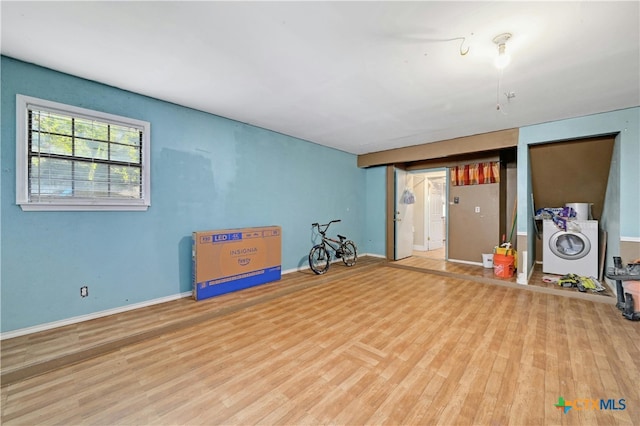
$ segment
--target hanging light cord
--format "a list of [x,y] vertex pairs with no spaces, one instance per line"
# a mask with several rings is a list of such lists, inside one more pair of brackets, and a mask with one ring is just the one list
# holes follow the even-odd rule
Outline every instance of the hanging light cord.
[[498,71],[498,79],[496,95],[496,110],[500,112],[504,115],[507,115],[507,112],[504,111],[503,107],[500,102],[501,83],[503,74],[503,70],[501,69],[499,70]]

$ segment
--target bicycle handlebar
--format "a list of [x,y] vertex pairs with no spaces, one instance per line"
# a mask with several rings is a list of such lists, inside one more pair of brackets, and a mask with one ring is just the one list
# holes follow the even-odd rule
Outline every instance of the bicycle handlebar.
[[328,226],[333,223],[337,223],[342,221],[338,219],[339,220],[332,220],[326,224],[313,223],[312,226]]
[[[313,222],[312,227],[318,227],[319,232],[322,234],[324,234],[327,230],[330,224],[335,223],[341,222],[341,220],[339,219],[337,220],[331,220],[329,223],[325,224],[314,223]],[[321,225],[323,227],[325,227],[324,231],[320,230]]]

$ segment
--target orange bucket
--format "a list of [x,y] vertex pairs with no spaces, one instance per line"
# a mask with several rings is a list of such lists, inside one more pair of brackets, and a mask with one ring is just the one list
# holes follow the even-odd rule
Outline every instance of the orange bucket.
[[503,278],[509,278],[514,275],[515,267],[515,257],[512,255],[506,255],[494,253],[493,257],[494,275]]

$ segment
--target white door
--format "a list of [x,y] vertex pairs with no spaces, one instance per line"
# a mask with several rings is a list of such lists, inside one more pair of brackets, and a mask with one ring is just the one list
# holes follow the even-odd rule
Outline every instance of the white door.
[[411,256],[413,251],[413,204],[415,201],[415,195],[413,192],[413,176],[405,170],[395,169],[395,215],[394,219],[395,229],[395,242],[394,259],[397,260]]
[[444,233],[443,223],[444,219],[443,214],[444,192],[444,179],[442,178],[428,179],[428,198],[429,202],[428,217],[428,250],[434,250],[443,247]]

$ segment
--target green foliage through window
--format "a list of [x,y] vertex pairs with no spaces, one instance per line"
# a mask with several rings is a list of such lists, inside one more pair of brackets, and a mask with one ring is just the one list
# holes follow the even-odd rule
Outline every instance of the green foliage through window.
[[37,201],[56,198],[102,198],[139,199],[142,195],[142,155],[143,131],[136,128],[43,110],[28,109],[27,137],[29,146],[28,153],[28,190],[30,201]]

